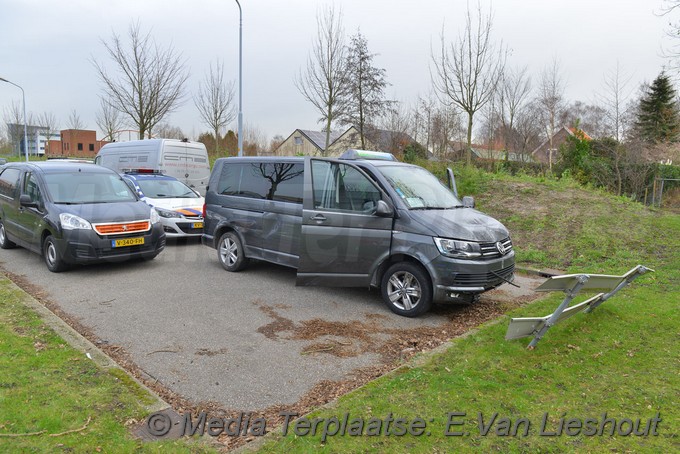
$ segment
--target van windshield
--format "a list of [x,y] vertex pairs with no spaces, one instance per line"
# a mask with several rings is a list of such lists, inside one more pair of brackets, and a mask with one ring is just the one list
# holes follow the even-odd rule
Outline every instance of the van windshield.
[[55,204],[78,204],[124,202],[137,201],[136,197],[119,176],[114,174],[75,172],[46,173],[44,177],[48,193]]
[[457,199],[449,189],[445,186],[432,174],[428,171],[422,168],[413,166],[381,166],[377,168],[386,178],[395,191],[410,209],[449,209],[462,207],[462,203]]
[[163,179],[138,179],[137,182],[145,197],[154,198],[200,198],[193,190],[183,183],[177,180]]

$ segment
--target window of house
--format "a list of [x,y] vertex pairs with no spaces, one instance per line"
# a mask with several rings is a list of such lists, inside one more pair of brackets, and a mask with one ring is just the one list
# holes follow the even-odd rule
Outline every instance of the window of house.
[[82,151],[83,149],[83,145],[82,143],[78,143],[78,146],[77,147],[78,151]]
[[296,137],[294,137],[294,141],[295,145],[302,145],[303,143],[302,137],[298,136]]
[[92,144],[89,144],[89,150],[90,152],[94,152],[94,144],[90,143]]

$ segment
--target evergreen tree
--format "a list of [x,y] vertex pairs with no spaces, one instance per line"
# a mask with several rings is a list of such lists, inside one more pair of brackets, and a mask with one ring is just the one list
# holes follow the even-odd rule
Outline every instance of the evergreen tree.
[[388,84],[386,80],[385,69],[377,68],[373,65],[374,54],[369,53],[366,40],[361,33],[357,32],[351,39],[347,54],[347,91],[344,102],[344,111],[341,119],[341,123],[355,126],[359,131],[362,149],[366,147],[365,138],[369,126],[373,125],[378,117],[385,115],[390,107],[391,102],[385,99],[384,91]]
[[676,97],[676,92],[673,87],[669,76],[662,72],[647,89],[640,101],[638,116],[636,124],[641,138],[646,141],[653,143],[676,142],[680,137],[680,117]]

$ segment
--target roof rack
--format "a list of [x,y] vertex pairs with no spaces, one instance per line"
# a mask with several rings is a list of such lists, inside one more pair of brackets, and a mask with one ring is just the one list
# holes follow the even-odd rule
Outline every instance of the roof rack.
[[365,150],[355,149],[348,149],[341,155],[339,159],[350,160],[376,160],[393,161],[397,161],[394,155],[390,153],[384,152]]

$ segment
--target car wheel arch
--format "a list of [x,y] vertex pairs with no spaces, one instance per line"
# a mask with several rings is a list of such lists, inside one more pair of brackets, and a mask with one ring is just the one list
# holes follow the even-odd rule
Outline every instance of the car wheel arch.
[[379,288],[385,273],[389,267],[396,263],[403,262],[410,262],[420,267],[429,280],[429,284],[433,287],[433,278],[430,272],[418,258],[408,254],[400,253],[389,257],[378,266],[373,274],[371,281],[371,286],[374,287]]

